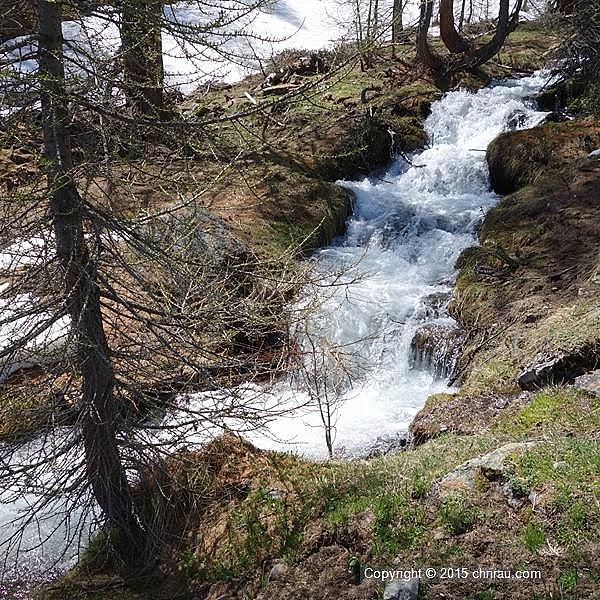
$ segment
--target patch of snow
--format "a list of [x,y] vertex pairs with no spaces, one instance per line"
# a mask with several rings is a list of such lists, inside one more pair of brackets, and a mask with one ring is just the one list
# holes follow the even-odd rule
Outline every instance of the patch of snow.
[[[249,39],[225,33],[210,39],[211,45],[193,44],[165,29],[162,34],[166,86],[178,87],[183,93],[189,93],[203,81],[210,79],[221,79],[232,84],[258,69],[257,56],[265,59],[286,49],[316,50],[329,47],[338,39],[354,39],[352,5],[334,0],[279,0],[266,8],[244,17],[235,27]],[[63,34],[67,43],[65,52],[72,59],[70,73],[94,70],[87,56],[111,61],[121,44],[118,28],[113,21],[100,16],[100,8],[97,15],[85,18],[80,22],[71,21],[63,23]],[[165,7],[165,17],[173,22],[195,26],[210,22],[211,16],[202,4],[189,1]],[[35,45],[31,44],[24,49],[3,54],[0,47],[0,57],[18,61],[12,67],[24,75],[37,69],[35,59],[19,60],[19,53],[35,52]],[[408,0],[403,13],[403,23],[408,27],[415,25],[419,20],[420,0]],[[497,18],[499,0],[490,0],[485,7],[476,8],[472,21]],[[533,20],[547,8],[547,0],[529,3],[529,10],[521,13],[521,20]],[[393,0],[384,0],[380,5],[384,19],[389,21]],[[439,28],[434,21],[430,30],[430,35],[439,36]],[[7,110],[0,108],[0,114],[5,115]]]

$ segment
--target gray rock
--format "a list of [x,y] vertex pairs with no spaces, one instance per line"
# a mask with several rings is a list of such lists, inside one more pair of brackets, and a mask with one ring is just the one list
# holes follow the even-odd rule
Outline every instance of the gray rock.
[[288,568],[283,560],[277,560],[273,565],[269,573],[268,580],[271,581],[280,581],[284,580],[288,572]]
[[414,578],[409,580],[398,580],[388,583],[385,588],[383,596],[383,600],[417,600],[419,592],[419,578]]
[[500,486],[500,490],[505,497],[507,502],[509,506],[515,509],[519,509],[523,507],[527,501],[529,494],[525,494],[520,490],[515,489],[510,482],[506,481]]
[[472,459],[462,464],[446,475],[439,481],[438,486],[440,494],[443,495],[448,492],[474,489],[478,474],[490,479],[497,479],[505,476],[504,464],[507,458],[513,453],[527,450],[535,446],[538,442],[533,441],[531,442],[513,443],[507,444],[481,457]]
[[463,333],[456,323],[449,320],[442,322],[428,323],[417,330],[411,342],[410,355],[410,367],[418,369],[425,369],[431,371],[440,378],[450,377],[453,373],[462,348],[463,340]]
[[499,410],[505,409],[509,403],[509,399],[505,397],[501,397],[496,400],[493,407]]
[[538,354],[528,366],[520,375],[518,379],[518,383],[521,388],[525,390],[532,390],[543,386],[552,380],[564,361],[564,356],[560,355],[556,355]]
[[583,385],[591,384],[591,391],[598,388],[598,378],[598,372],[589,373],[590,377],[586,379],[586,375],[579,377],[582,373],[597,367],[597,349],[592,344],[571,353],[548,353],[544,352],[537,354],[529,365],[521,374],[518,379],[519,386],[523,389],[531,391],[549,384],[560,384],[580,379]]
[[285,498],[286,496],[286,492],[275,488],[267,488],[265,491],[265,495],[274,500],[280,500]]
[[406,449],[409,437],[409,432],[400,432],[395,434],[380,436],[369,446],[360,458],[370,459],[400,452]]
[[596,370],[576,378],[575,381],[575,387],[581,390],[592,394],[596,396],[600,396],[600,369]]
[[522,126],[526,123],[527,119],[527,115],[523,110],[517,109],[510,115],[507,121],[507,125],[510,130],[516,129]]

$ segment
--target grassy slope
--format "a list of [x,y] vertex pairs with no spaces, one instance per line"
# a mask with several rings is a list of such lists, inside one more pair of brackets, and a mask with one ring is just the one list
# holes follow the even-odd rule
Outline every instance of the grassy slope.
[[[600,514],[597,503],[600,448],[592,436],[600,434],[600,414],[590,411],[591,398],[556,388],[540,391],[527,406],[510,412],[497,422],[493,432],[467,436],[447,434],[407,452],[370,461],[314,463],[287,455],[260,452],[233,438],[220,438],[198,460],[210,474],[203,482],[203,509],[192,517],[183,548],[171,548],[163,563],[160,582],[139,582],[139,588],[125,587],[115,577],[93,575],[95,596],[80,592],[82,584],[91,582],[85,562],[46,597],[102,597],[108,581],[114,598],[168,598],[175,588],[184,597],[220,590],[227,598],[362,598],[376,597],[378,587],[368,580],[357,586],[346,569],[358,560],[363,566],[400,565],[407,567],[539,568],[543,575],[542,581],[526,585],[521,582],[425,581],[423,598],[523,598],[593,598],[598,588]],[[500,479],[480,473],[473,488],[439,495],[437,481],[464,461],[515,440],[539,440],[531,450],[511,454]],[[276,558],[284,561],[288,568],[284,580],[267,582],[267,575]],[[509,507],[505,485],[519,502]]]

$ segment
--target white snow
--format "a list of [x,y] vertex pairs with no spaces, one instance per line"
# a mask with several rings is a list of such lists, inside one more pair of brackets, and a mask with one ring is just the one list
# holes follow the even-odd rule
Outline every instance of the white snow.
[[[162,36],[166,79],[167,85],[179,87],[184,93],[190,92],[202,82],[211,79],[222,79],[228,82],[238,81],[258,67],[256,55],[262,60],[289,48],[312,50],[328,47],[341,38],[354,39],[352,3],[335,0],[277,0],[269,10],[264,9],[253,15],[244,17],[235,28],[251,36],[251,42],[229,35],[210,38],[215,47],[190,43],[165,30]],[[86,56],[91,56],[109,61],[121,45],[118,29],[114,23],[100,16],[83,18],[83,23],[67,22],[63,23],[63,33],[68,43],[67,53],[73,61],[70,67],[71,72],[82,72],[77,63],[83,63],[93,72],[94,68]],[[196,25],[207,22],[206,7],[190,1],[177,3],[165,8],[165,17],[178,23]],[[473,16],[473,21],[497,17],[499,0],[484,2]],[[403,17],[404,26],[416,25],[419,15],[419,0],[408,0]],[[547,0],[529,1],[529,10],[521,14],[522,20],[534,19],[546,8]],[[16,66],[21,72],[30,72],[36,68],[36,60],[30,59],[19,62]],[[383,0],[381,4],[383,16],[391,14],[392,0]],[[234,61],[224,60],[223,53],[234,53],[238,58]],[[434,22],[431,31],[433,35],[440,33]],[[34,51],[35,47],[29,46],[20,52]],[[10,52],[9,57],[18,58],[17,52]],[[0,114],[6,114],[6,109],[0,108]]]

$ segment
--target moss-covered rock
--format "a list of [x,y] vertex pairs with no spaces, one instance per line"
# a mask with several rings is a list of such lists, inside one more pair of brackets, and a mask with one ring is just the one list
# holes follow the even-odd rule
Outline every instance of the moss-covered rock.
[[589,120],[557,123],[548,123],[532,129],[501,134],[489,145],[486,156],[490,172],[490,178],[493,189],[500,194],[509,194],[527,185],[535,183],[551,170],[560,175],[565,166],[578,159],[584,158],[600,144],[600,126]]

